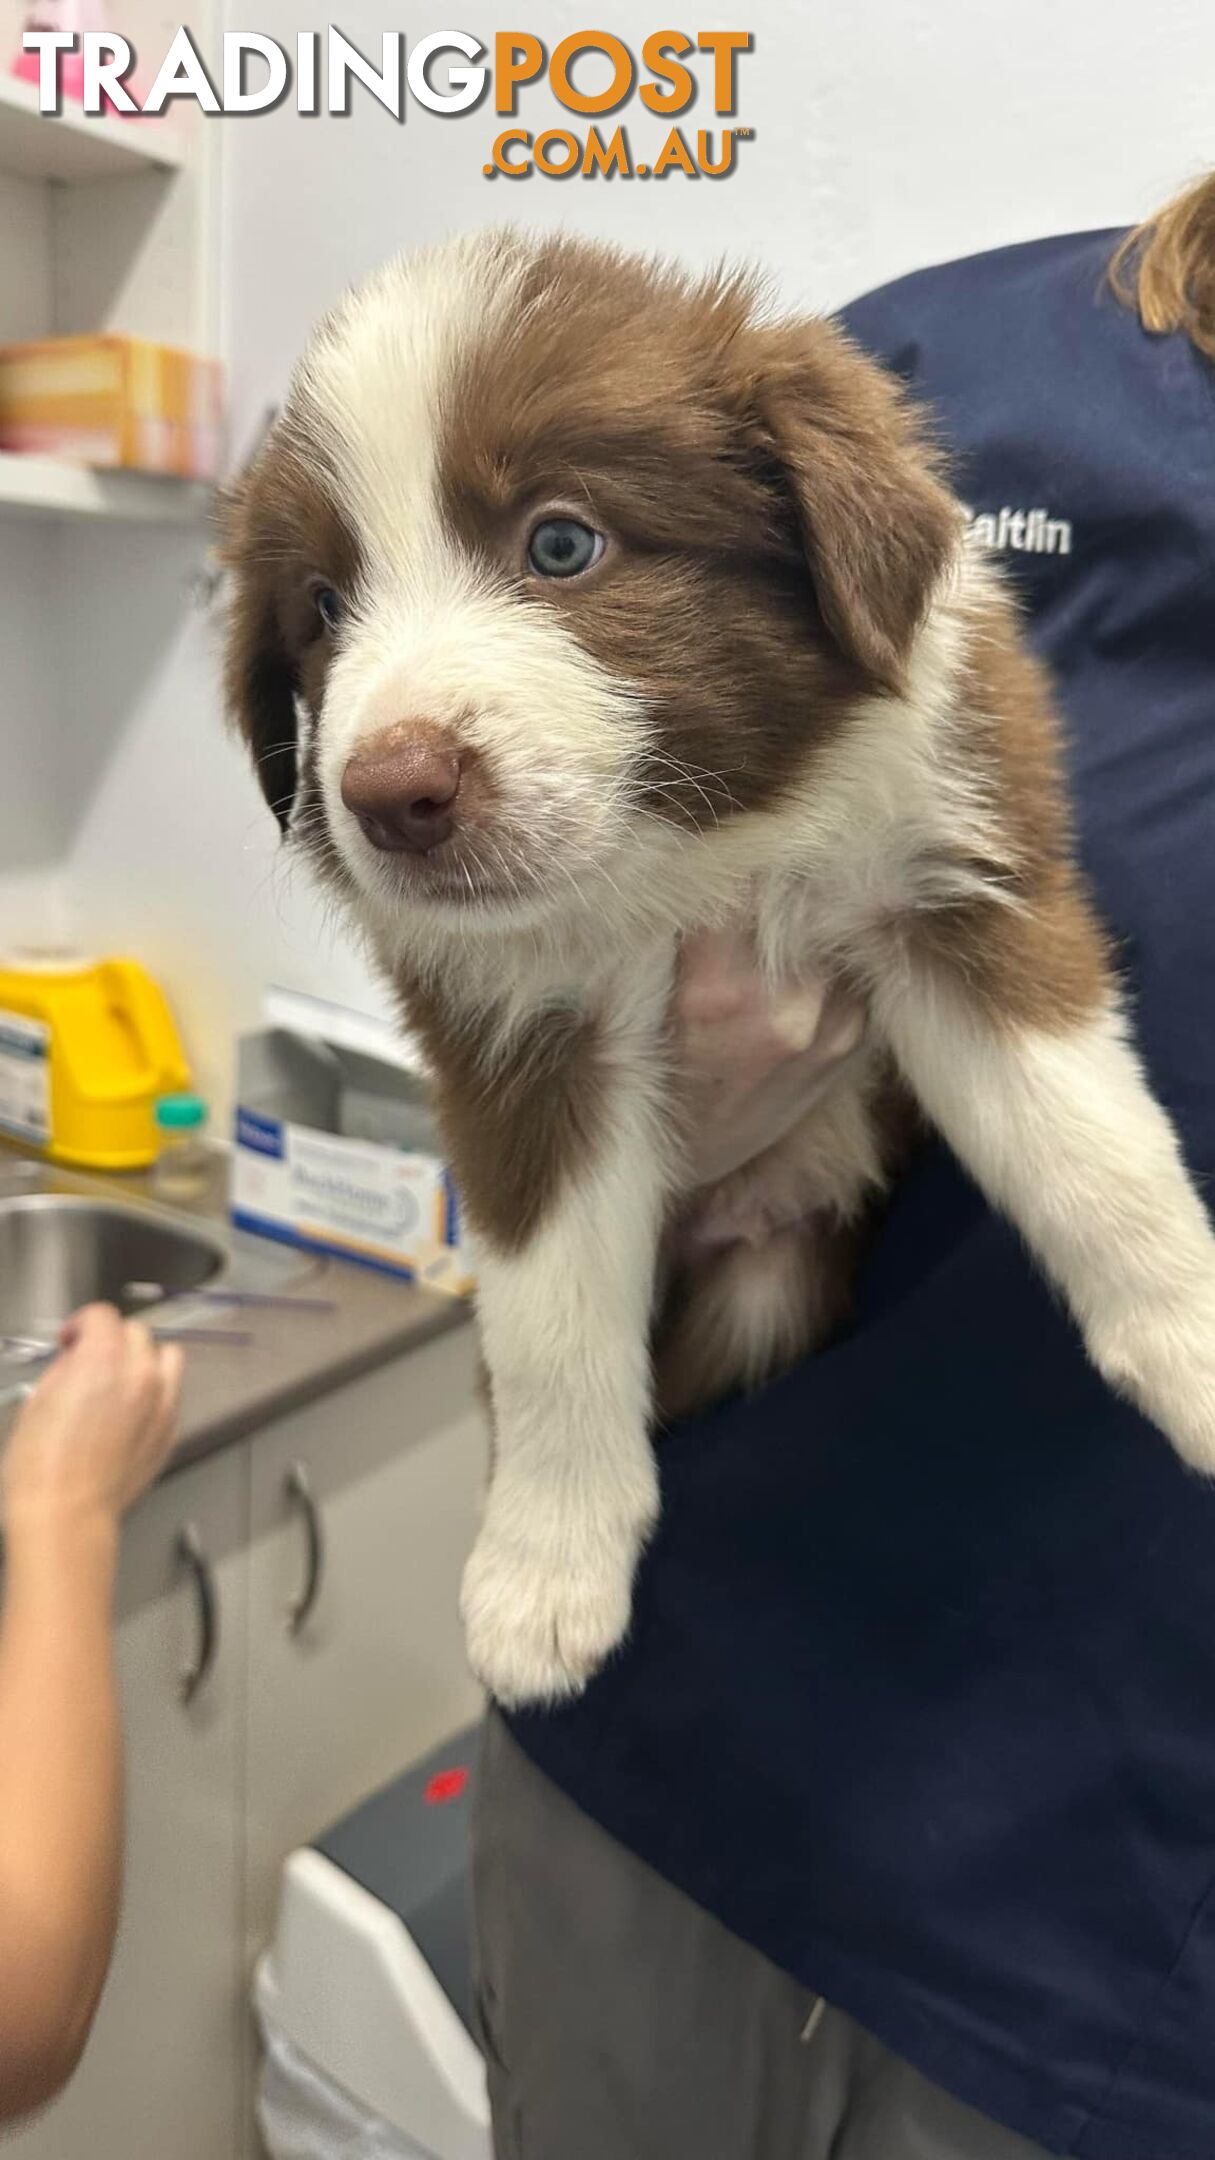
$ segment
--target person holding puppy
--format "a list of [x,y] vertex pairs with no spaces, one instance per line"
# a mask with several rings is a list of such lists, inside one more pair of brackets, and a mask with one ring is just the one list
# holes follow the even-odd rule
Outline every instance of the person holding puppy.
[[[553,1712],[489,1718],[477,1805],[475,1858],[481,2014],[500,2160],[1042,2160],[1198,2160],[1213,2149],[1215,2069],[1215,1497],[1101,1381],[1028,1259],[940,1145],[927,1141],[898,1188],[867,1260],[854,1322],[838,1341],[757,1398],[726,1404],[661,1441],[664,1518],[640,1577],[632,1640],[578,1702]],[[845,326],[929,401],[979,541],[1002,554],[1061,691],[1085,868],[1118,943],[1148,1067],[1201,1184],[1215,1161],[1215,176],[1139,228],[1029,243],[906,278],[845,310]],[[686,953],[680,1019],[706,1179],[779,1141],[864,1021],[833,989],[792,1028],[766,1007],[744,946],[717,936]]]
[[108,1306],[87,1307],[65,1328],[61,1350],[24,1405],[9,1437],[3,1463],[4,1589],[0,1639],[0,2122],[45,2104],[65,2083],[84,2049],[109,1966],[118,1914],[122,1837],[121,1732],[111,1646],[111,1614],[121,1519],[163,1468],[171,1449],[182,1366],[180,1348],[156,1345],[142,1323],[124,1321]]

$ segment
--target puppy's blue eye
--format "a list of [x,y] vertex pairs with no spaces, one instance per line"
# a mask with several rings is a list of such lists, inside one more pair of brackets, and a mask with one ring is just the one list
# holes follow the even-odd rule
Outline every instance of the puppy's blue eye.
[[605,543],[603,536],[579,521],[568,518],[549,518],[537,525],[530,538],[528,549],[529,564],[538,575],[548,578],[574,578],[590,568],[602,557]]
[[317,611],[325,627],[331,630],[336,629],[341,623],[344,613],[344,604],[341,596],[335,588],[323,586],[316,589],[314,599]]

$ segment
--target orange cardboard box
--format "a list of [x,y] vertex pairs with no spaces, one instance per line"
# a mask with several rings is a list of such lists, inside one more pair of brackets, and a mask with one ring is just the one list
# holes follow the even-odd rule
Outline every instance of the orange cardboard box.
[[119,335],[85,335],[0,347],[0,450],[35,453],[96,467],[124,468],[203,479],[218,477],[221,453],[222,373],[219,363],[185,351]]

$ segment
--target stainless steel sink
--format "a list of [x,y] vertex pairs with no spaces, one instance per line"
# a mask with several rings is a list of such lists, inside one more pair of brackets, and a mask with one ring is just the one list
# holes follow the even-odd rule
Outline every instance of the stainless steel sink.
[[222,1273],[227,1256],[224,1247],[202,1229],[162,1220],[148,1208],[137,1210],[119,1202],[50,1193],[0,1197],[0,1337],[52,1334],[69,1314],[83,1304],[103,1300],[130,1314],[209,1284]]
[[222,1308],[196,1297],[201,1290],[279,1294],[319,1268],[314,1258],[232,1230],[226,1223],[164,1207],[135,1189],[119,1193],[88,1177],[0,1150],[0,1409],[36,1374],[38,1346],[51,1344],[62,1322],[81,1305],[98,1299],[176,1326],[232,1324]]

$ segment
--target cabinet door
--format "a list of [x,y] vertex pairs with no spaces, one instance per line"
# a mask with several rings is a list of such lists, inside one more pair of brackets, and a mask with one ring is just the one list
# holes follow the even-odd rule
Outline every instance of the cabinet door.
[[[142,1502],[125,1527],[117,1606],[117,1657],[126,1733],[127,1849],[123,1906],[117,1950],[95,2027],[79,2070],[62,2098],[4,2145],[16,2160],[230,2160],[239,2148],[243,2018],[241,1786],[244,1742],[246,1449],[234,1448],[167,1479]],[[181,1675],[199,1659],[202,1634],[198,1562],[208,1568],[215,1597],[216,1635],[211,1667],[189,1704],[181,1700]],[[178,1555],[179,1535],[190,1528],[198,1557],[193,1566]]]
[[[465,1323],[258,1433],[251,1445],[252,1521],[249,1579],[248,1873],[246,1910],[251,1957],[264,1947],[272,1929],[281,1867],[284,1857],[477,1712],[481,1697],[467,1670],[457,1603],[461,1570],[471,1543],[487,1466],[487,1426],[477,1394],[475,1330]],[[320,1548],[319,1577],[311,1613],[293,1634],[289,1615],[307,1589],[310,1571],[309,1507],[314,1508]]]

